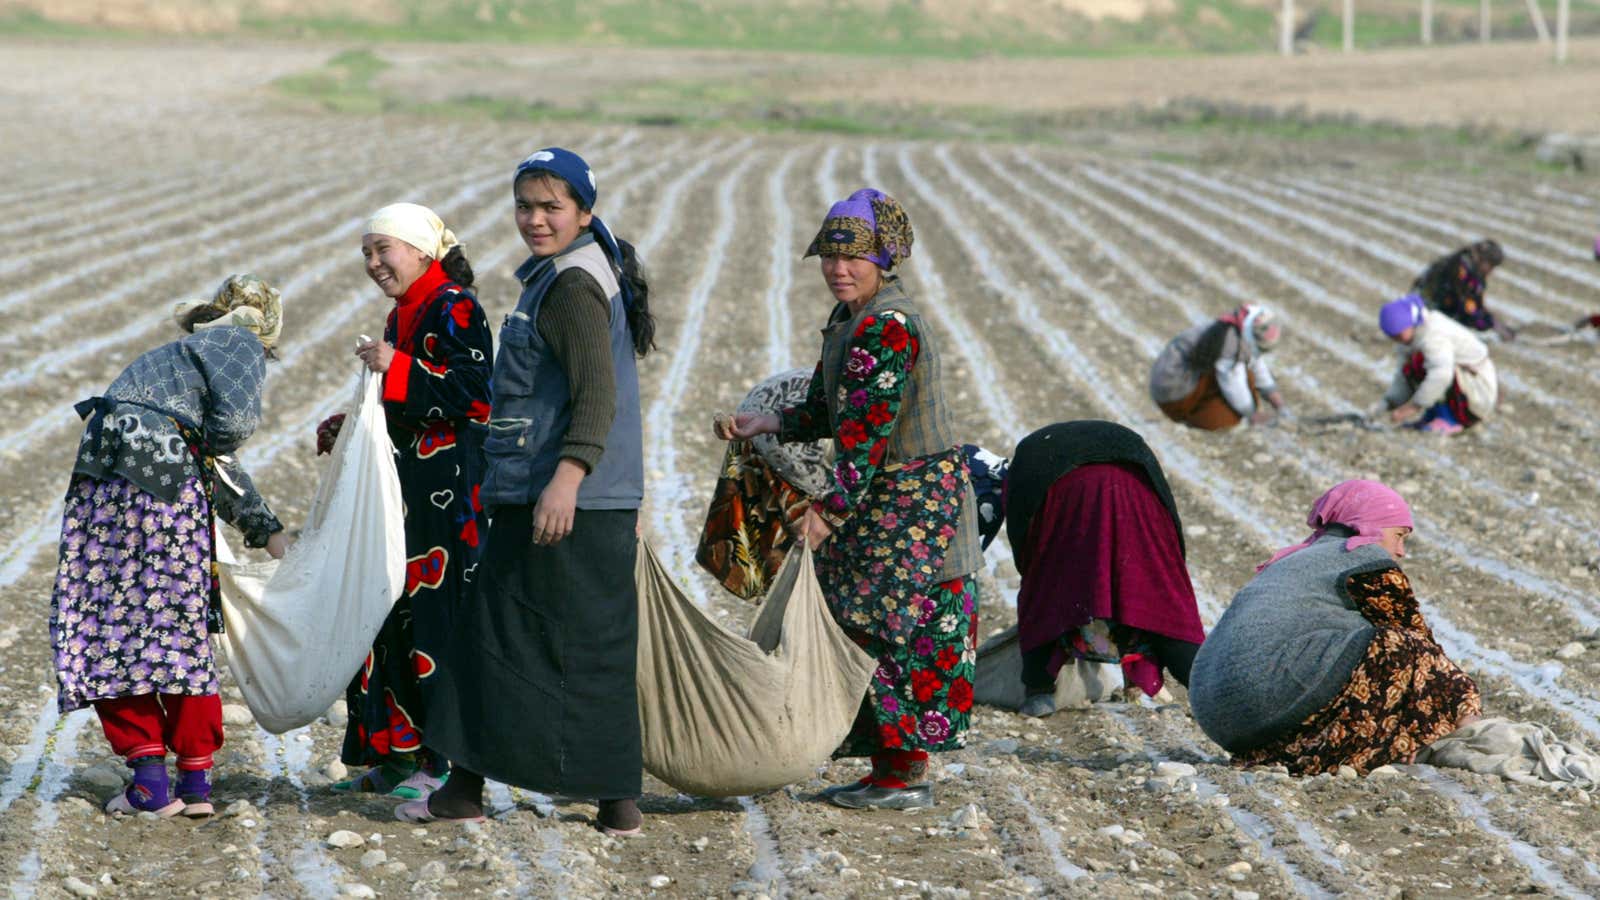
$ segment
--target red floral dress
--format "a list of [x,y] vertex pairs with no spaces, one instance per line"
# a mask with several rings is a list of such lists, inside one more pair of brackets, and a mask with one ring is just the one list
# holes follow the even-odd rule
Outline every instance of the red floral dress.
[[422,749],[428,684],[454,615],[474,577],[487,520],[478,496],[484,465],[481,449],[489,415],[492,340],[485,313],[471,293],[447,280],[436,262],[398,301],[383,335],[397,349],[384,383],[384,402],[405,508],[407,563],[404,589],[375,641],[367,660],[347,691],[348,723],[341,759],[349,765],[376,765],[392,754],[410,754]]
[[969,477],[965,456],[958,448],[889,465],[883,463],[920,347],[913,321],[891,308],[864,318],[849,341],[839,382],[839,427],[831,429],[820,362],[804,405],[782,411],[780,437],[784,442],[832,437],[836,453],[832,488],[818,500],[818,511],[835,524],[833,535],[817,552],[818,577],[835,618],[855,642],[878,658],[879,665],[855,725],[836,756],[867,756],[887,750],[947,751],[963,746],[970,719],[976,649],[977,583],[970,575],[942,582],[936,580],[956,528]]

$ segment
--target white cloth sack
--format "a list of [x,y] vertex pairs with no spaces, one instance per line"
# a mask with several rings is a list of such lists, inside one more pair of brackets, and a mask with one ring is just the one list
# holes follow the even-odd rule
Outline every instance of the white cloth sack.
[[1495,774],[1521,783],[1567,783],[1588,791],[1600,790],[1600,757],[1580,746],[1564,742],[1547,727],[1534,723],[1520,723],[1497,717],[1480,720],[1456,730],[1418,752],[1416,762],[1442,767],[1460,768],[1483,774]]
[[[1013,626],[984,642],[978,649],[974,682],[974,699],[978,703],[1014,711],[1020,708],[1027,694],[1021,680],[1022,662],[1017,626]],[[1061,668],[1056,679],[1055,704],[1057,711],[1110,699],[1122,680],[1119,666],[1078,660],[1068,660]]]
[[345,419],[301,533],[281,561],[237,563],[218,533],[225,633],[214,638],[259,725],[274,734],[310,723],[339,699],[362,664],[391,607],[403,588],[406,563],[403,501],[381,401],[381,376],[363,371],[352,413]]
[[814,572],[811,551],[802,543],[787,556],[746,639],[713,621],[680,590],[647,543],[640,541],[636,569],[639,609],[637,684],[645,769],[669,785],[695,796],[730,796],[760,793],[810,778],[847,736],[878,663],[853,643],[831,618]]

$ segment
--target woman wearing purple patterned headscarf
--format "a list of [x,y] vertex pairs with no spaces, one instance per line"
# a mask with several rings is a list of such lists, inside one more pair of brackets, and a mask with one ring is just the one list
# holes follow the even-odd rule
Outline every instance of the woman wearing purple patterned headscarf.
[[912,252],[913,232],[905,212],[891,196],[865,188],[832,206],[805,255],[821,257],[821,273],[835,302],[806,399],[801,405],[774,413],[743,412],[718,430],[721,437],[742,439],[775,432],[783,442],[832,439],[836,457],[826,490],[808,509],[800,528],[817,554],[816,570],[835,618],[851,638],[878,658],[880,664],[855,726],[836,756],[870,756],[873,772],[858,782],[828,790],[826,797],[844,808],[915,808],[934,804],[927,778],[928,754],[961,748],[970,719],[976,644],[977,586],[973,574],[980,564],[978,515],[968,467],[946,403],[937,338],[894,270]]

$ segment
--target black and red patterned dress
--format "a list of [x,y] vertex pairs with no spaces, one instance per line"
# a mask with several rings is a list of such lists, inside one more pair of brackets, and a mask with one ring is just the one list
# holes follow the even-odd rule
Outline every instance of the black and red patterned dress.
[[383,336],[396,350],[384,380],[383,398],[405,507],[407,564],[404,589],[347,692],[349,719],[341,757],[346,764],[374,766],[390,762],[400,774],[417,766],[425,723],[429,680],[457,609],[474,576],[487,523],[478,495],[484,468],[482,447],[489,417],[493,342],[484,311],[470,291],[448,280],[436,261],[396,302]]

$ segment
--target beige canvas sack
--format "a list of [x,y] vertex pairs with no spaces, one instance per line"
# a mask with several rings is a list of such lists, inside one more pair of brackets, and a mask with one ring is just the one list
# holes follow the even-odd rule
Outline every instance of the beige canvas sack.
[[741,637],[711,619],[680,590],[647,543],[641,540],[636,570],[639,605],[637,684],[645,770],[670,785],[693,796],[732,796],[759,793],[811,778],[849,733],[877,661],[853,643],[832,620],[814,572],[811,551],[801,543],[785,560],[747,637]]
[[[1014,711],[1020,707],[1025,698],[1025,690],[1021,680],[1022,662],[1017,626],[1013,626],[986,641],[979,647],[974,682],[974,698],[978,703]],[[1065,709],[1110,699],[1121,682],[1121,675],[1117,666],[1070,659],[1060,670],[1056,680],[1055,705],[1057,710]]]

